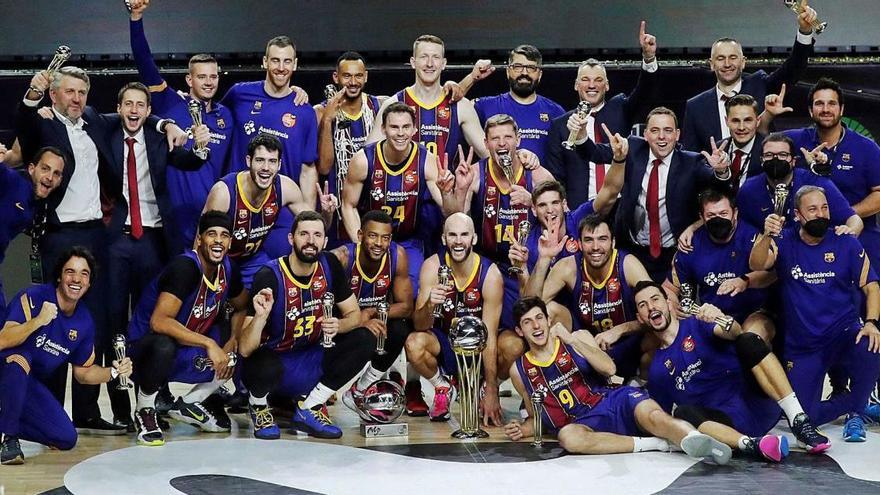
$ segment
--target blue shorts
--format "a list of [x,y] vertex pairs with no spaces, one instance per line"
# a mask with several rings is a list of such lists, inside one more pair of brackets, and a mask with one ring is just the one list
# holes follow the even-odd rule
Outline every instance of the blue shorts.
[[274,393],[292,397],[307,395],[319,382],[323,374],[323,366],[324,349],[317,344],[304,348],[278,353],[283,369],[281,380]]
[[574,419],[573,423],[584,425],[597,432],[604,432],[630,436],[636,436],[642,434],[636,422],[634,411],[639,403],[650,398],[645,390],[628,386],[603,389],[604,399],[594,407],[584,414]]
[[261,248],[254,254],[242,260],[231,259],[233,266],[239,270],[243,285],[246,289],[250,290],[255,273],[263,266],[267,264],[271,259],[265,250]]
[[732,397],[719,407],[714,407],[710,404],[700,404],[706,407],[714,408],[726,414],[732,421],[732,427],[741,433],[750,436],[763,436],[775,426],[781,417],[782,411],[777,402],[757,390],[747,390]]
[[440,346],[440,353],[436,357],[442,374],[453,375],[457,375],[457,363],[449,338],[448,334],[435,328],[432,328],[432,332],[439,342]]
[[424,260],[424,242],[420,239],[411,238],[397,242],[406,251],[408,266],[408,275],[412,284],[414,297],[418,294],[420,270]]

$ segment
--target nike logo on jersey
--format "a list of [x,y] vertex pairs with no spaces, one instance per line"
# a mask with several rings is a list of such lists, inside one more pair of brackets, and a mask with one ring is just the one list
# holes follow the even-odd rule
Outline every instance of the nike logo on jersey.
[[26,209],[21,205],[21,203],[20,202],[16,202],[15,205],[17,208],[23,211]]

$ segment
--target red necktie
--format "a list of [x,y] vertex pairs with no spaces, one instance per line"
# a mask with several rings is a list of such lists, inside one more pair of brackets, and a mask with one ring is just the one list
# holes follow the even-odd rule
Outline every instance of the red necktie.
[[658,258],[661,253],[661,238],[660,223],[659,200],[659,167],[662,162],[662,159],[655,159],[652,163],[653,167],[650,174],[647,187],[646,204],[649,225],[650,255],[654,258]]
[[127,168],[127,172],[129,199],[129,210],[131,222],[131,236],[136,239],[141,238],[143,233],[137,181],[137,172],[136,157],[134,147],[135,139],[128,136],[125,140],[128,146]]
[[742,164],[742,159],[744,152],[737,148],[734,152],[734,158],[731,165],[732,176],[732,180],[736,183],[738,183]]
[[[605,164],[595,163],[596,187],[596,193],[598,194],[604,184],[605,174]],[[603,136],[601,126],[596,117],[595,113],[592,114],[594,121],[594,142],[598,144],[603,142]]]

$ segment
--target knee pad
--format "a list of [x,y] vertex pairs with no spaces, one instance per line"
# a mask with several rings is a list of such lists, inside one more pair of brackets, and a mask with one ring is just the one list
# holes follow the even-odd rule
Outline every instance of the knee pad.
[[766,356],[770,354],[770,349],[760,336],[749,332],[744,332],[735,339],[735,347],[737,355],[742,366],[749,370],[760,363]]

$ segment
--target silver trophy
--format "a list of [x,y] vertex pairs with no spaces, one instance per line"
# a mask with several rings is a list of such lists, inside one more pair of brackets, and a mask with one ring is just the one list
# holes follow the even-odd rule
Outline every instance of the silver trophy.
[[[376,309],[378,318],[385,328],[387,334],[387,324],[389,308],[390,306],[386,299],[383,299],[377,304]],[[381,333],[377,338],[376,354],[381,355],[388,354],[385,349],[386,335]]]
[[[339,129],[346,129],[352,125],[352,121],[347,118],[340,108],[338,109],[335,116],[336,126]],[[333,98],[337,95],[339,91],[334,84],[327,84],[324,89],[324,96],[328,103]]]
[[[525,221],[520,222],[517,228],[516,243],[522,246],[525,243],[531,228],[531,223],[527,220],[523,220]],[[515,266],[510,266],[508,269],[508,275],[518,275],[523,273],[523,269],[519,267]]]
[[[332,293],[328,292],[323,295],[321,302],[323,309],[323,315],[324,319],[332,317],[335,303],[335,297]],[[331,336],[330,336],[325,333],[323,335],[322,347],[327,348],[331,348],[336,345]]]
[[509,152],[505,151],[499,151],[498,155],[498,164],[502,171],[502,172],[507,179],[510,185],[513,186],[515,182],[513,160]]
[[[691,315],[695,315],[699,312],[700,306],[696,304],[694,297],[694,287],[689,283],[682,283],[679,290],[680,300],[680,306],[684,312]],[[714,322],[721,327],[725,333],[729,333],[733,327],[734,319],[733,317],[726,315],[722,315],[715,318]]]
[[543,446],[543,420],[542,422],[543,405],[547,395],[546,389],[541,388],[536,388],[530,396],[534,412],[533,421],[533,427],[534,437],[532,445],[539,448]]
[[[783,0],[784,5],[794,12],[798,16],[802,13],[802,9],[799,0]],[[815,34],[821,34],[826,28],[828,24],[827,22],[822,22],[818,18],[810,22]]]
[[[592,109],[592,104],[586,101],[579,101],[576,111],[577,114],[582,120],[588,117]],[[574,130],[570,132],[567,140],[562,143],[562,147],[568,150],[574,150],[579,130]]]
[[[773,198],[774,214],[779,216],[785,221],[786,204],[789,193],[788,187],[784,184],[776,184],[774,191]],[[780,232],[778,236],[781,237],[782,233]]]
[[458,372],[459,399],[461,408],[460,419],[460,429],[452,433],[453,438],[463,439],[484,438],[488,437],[488,433],[480,428],[479,407],[482,357],[481,353],[486,347],[488,336],[487,328],[481,320],[473,316],[465,316],[458,319],[449,331],[449,338],[456,360]]
[[[113,339],[112,345],[116,358],[116,362],[121,362],[126,356],[126,339],[124,335],[120,334],[116,334]],[[128,390],[132,388],[127,378],[119,375],[118,385],[116,387],[117,390]]]
[[[446,286],[450,283],[452,276],[452,268],[446,265],[441,265],[438,270],[438,285]],[[442,317],[442,313],[444,304],[439,304],[433,307],[433,315],[434,319]]]
[[408,436],[408,423],[394,423],[400,417],[404,410],[404,391],[398,383],[384,378],[371,384],[364,390],[362,398],[358,404],[357,414],[361,419],[361,435],[369,438],[399,436]]
[[[192,120],[192,128],[194,128],[203,125],[203,121],[201,113],[202,106],[197,100],[193,99],[189,101],[187,108]],[[204,154],[207,149],[204,145],[196,145],[193,150],[196,154]],[[190,136],[194,138],[194,135]]]
[[54,55],[47,69],[47,73],[51,76],[68,60],[71,54],[71,50],[68,46],[64,45],[60,45],[56,50]]
[[[206,356],[198,356],[193,360],[193,365],[196,370],[200,372],[203,372],[207,370],[213,370],[214,368],[213,362]],[[228,352],[227,355],[229,359],[227,367],[231,368],[237,365],[237,355],[233,352]]]

